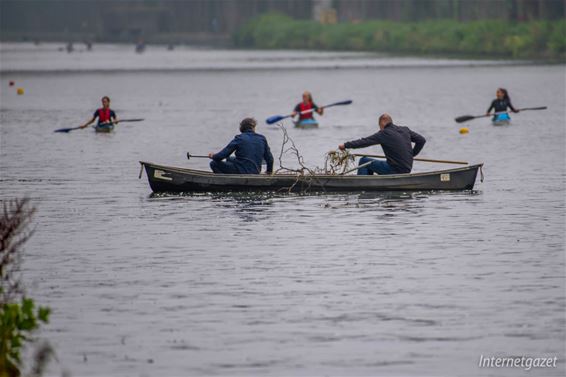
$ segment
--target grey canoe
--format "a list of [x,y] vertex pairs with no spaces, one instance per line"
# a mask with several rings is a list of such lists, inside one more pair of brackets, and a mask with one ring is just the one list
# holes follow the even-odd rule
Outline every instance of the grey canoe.
[[160,165],[139,161],[147,175],[152,192],[209,192],[232,191],[326,191],[330,192],[339,191],[415,191],[438,190],[472,190],[474,186],[478,172],[484,164],[477,164],[459,168],[421,173],[386,175],[359,176],[355,175],[321,175],[311,176],[285,175],[221,174],[216,174],[206,171]]

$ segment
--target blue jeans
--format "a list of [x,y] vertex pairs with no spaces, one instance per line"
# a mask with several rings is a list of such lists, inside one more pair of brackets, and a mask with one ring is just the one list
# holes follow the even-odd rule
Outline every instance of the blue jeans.
[[238,167],[232,162],[236,159],[232,157],[226,159],[226,161],[217,161],[213,160],[210,162],[210,166],[212,170],[214,173],[229,174],[240,174]]
[[388,161],[378,160],[366,157],[362,157],[359,162],[359,165],[362,165],[366,163],[371,162],[372,163],[357,170],[357,175],[373,175],[374,173],[379,175],[396,174],[396,173],[387,162]]

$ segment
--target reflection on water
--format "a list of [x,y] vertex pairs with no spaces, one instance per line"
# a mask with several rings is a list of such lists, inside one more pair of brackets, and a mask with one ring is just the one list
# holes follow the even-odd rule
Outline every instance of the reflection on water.
[[[515,376],[517,369],[477,369],[479,355],[558,356],[559,368],[529,371],[532,376],[564,376],[565,332],[565,164],[565,119],[564,66],[509,66],[472,67],[461,62],[378,58],[379,69],[345,69],[367,63],[368,55],[294,52],[182,51],[166,62],[150,48],[139,60],[129,47],[126,55],[118,46],[96,47],[83,71],[71,74],[45,72],[76,67],[67,55],[47,51],[35,61],[37,51],[13,53],[1,48],[0,199],[27,194],[37,203],[36,232],[27,246],[24,271],[31,295],[53,308],[52,321],[43,333],[55,346],[61,364],[77,376],[269,375],[404,375]],[[325,111],[319,130],[288,130],[309,166],[322,166],[325,153],[342,142],[375,133],[377,115],[387,110],[399,124],[411,127],[428,138],[422,157],[485,163],[486,180],[472,192],[270,193],[151,195],[146,179],[138,180],[139,160],[208,170],[207,160],[186,160],[186,151],[203,154],[221,149],[237,132],[239,119],[252,115],[259,120],[290,111],[304,90],[310,88],[319,104],[350,98],[355,104]],[[549,111],[516,114],[509,127],[492,127],[488,119],[472,121],[469,135],[460,135],[454,117],[486,108],[498,85],[511,89],[515,106],[546,104]],[[109,95],[119,117],[146,118],[146,122],[118,125],[112,135],[98,135],[88,129],[57,135],[53,129],[77,126],[92,114],[102,95]],[[219,72],[166,69],[185,64],[193,56],[192,68],[218,60],[218,65],[265,68]],[[258,128],[276,151],[281,144],[281,131],[260,122]],[[127,72],[109,76],[95,70],[129,67],[148,68],[144,74]],[[292,70],[297,65],[312,67],[334,64],[340,58],[341,70]],[[6,89],[11,78],[27,89],[24,97]],[[21,70],[45,67],[43,74],[6,73],[21,66]],[[438,169],[437,165],[415,162],[415,171]],[[287,65],[285,70],[267,70],[275,64]],[[106,58],[114,53],[125,60]]]

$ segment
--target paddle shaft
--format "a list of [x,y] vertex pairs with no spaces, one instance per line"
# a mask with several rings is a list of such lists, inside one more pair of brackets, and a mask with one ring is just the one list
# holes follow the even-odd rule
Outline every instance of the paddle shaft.
[[209,159],[210,158],[209,156],[201,155],[193,155],[189,153],[191,152],[187,152],[187,159],[196,158],[205,158]]
[[[486,114],[479,116],[475,116],[478,117],[487,117],[495,115],[506,114],[510,113],[510,111],[500,111],[502,112],[497,112]],[[540,110],[543,110],[548,108],[545,106],[543,107],[524,108],[517,109],[517,111]]]
[[144,121],[144,119],[142,118],[137,118],[135,119],[122,119],[115,122],[113,123],[128,122],[135,122]]
[[340,174],[340,175],[344,175],[351,172],[355,171],[359,169],[367,166],[371,164],[374,161],[369,161],[369,162],[359,165],[356,167],[348,170]]
[[[326,106],[319,107],[318,110],[320,110],[331,107],[336,106],[343,105],[346,103],[333,103],[335,104],[324,105]],[[317,109],[313,108],[299,112],[300,115],[305,114],[313,112],[317,110]],[[289,116],[293,116],[291,113]]]
[[[422,158],[413,158],[413,160],[418,161],[427,162],[438,163],[459,164],[464,165],[468,165],[468,162],[459,161],[443,160],[430,159]],[[386,158],[386,156],[380,155],[360,154],[354,154],[354,156],[359,157],[365,157],[382,158]]]
[[[494,115],[507,114],[510,112],[508,111],[500,111],[502,112],[497,112],[480,115],[474,116],[463,116],[456,118],[457,123],[458,122],[464,122],[475,119],[480,118],[494,116]],[[546,105],[541,107],[537,107],[523,108],[517,109],[517,111],[541,110],[543,110],[547,109]]]
[[[331,107],[338,106],[348,105],[352,103],[352,102],[353,101],[349,100],[348,101],[344,101],[330,104],[320,107],[317,109],[312,108],[310,109],[299,112],[301,115],[313,112],[317,110],[320,110]],[[287,114],[289,115],[281,116],[273,116],[267,119],[267,124],[272,124],[293,116],[295,114]]]

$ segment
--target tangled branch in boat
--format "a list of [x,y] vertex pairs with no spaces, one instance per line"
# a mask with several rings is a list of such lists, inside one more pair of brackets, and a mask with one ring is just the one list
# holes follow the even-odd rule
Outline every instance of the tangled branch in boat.
[[345,174],[355,163],[355,156],[351,154],[346,150],[342,151],[331,151],[326,154],[324,173],[328,175]]
[[[294,173],[300,175],[305,175],[305,172],[313,175],[317,173],[313,170],[305,166],[303,157],[300,153],[293,140],[288,134],[287,130],[281,123],[277,124],[283,134],[283,139],[279,156],[279,162],[280,168],[275,171],[275,174],[279,174],[281,171],[285,174],[290,174]],[[290,168],[283,165],[283,156],[290,152],[296,158],[300,168]]]
[[[289,135],[285,127],[281,123],[277,124],[283,134],[283,139],[279,156],[279,162],[280,168],[275,171],[275,174],[295,174],[297,177],[295,181],[286,191],[291,192],[297,185],[302,182],[301,189],[304,192],[309,190],[312,184],[313,179],[316,179],[316,171],[305,166],[303,157],[300,153],[293,140]],[[295,156],[300,167],[295,169],[287,167],[283,164],[283,156],[288,153],[290,153]]]
[[[275,174],[293,174],[297,176],[296,180],[288,189],[289,193],[301,182],[301,191],[305,192],[309,190],[315,180],[322,188],[323,186],[319,180],[319,175],[341,175],[347,173],[351,165],[355,164],[355,156],[346,151],[331,151],[326,154],[325,159],[324,168],[317,167],[311,168],[305,166],[304,159],[293,140],[289,135],[286,128],[281,124],[277,124],[283,134],[283,139],[279,156],[279,162],[280,168],[275,171]],[[297,160],[299,168],[291,168],[284,165],[283,157],[290,152]]]

